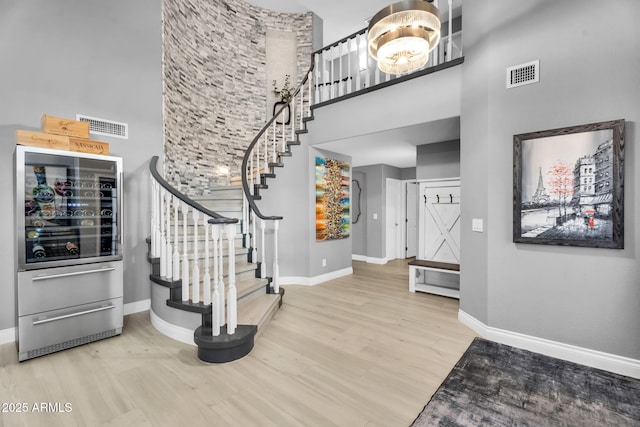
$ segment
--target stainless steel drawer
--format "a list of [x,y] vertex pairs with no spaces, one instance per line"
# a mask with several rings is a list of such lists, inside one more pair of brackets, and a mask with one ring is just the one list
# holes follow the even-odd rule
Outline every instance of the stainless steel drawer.
[[121,297],[123,296],[123,265],[122,261],[109,262],[25,271],[18,272],[18,316],[24,316],[92,302]]
[[42,313],[18,317],[19,338],[18,336],[19,360],[24,360],[116,335],[121,334],[123,323],[123,302],[121,297]]

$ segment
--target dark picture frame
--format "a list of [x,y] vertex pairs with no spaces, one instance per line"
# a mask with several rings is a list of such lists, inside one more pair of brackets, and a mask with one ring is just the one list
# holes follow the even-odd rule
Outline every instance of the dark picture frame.
[[624,249],[624,119],[615,120],[513,135],[513,242],[524,243],[618,249]]

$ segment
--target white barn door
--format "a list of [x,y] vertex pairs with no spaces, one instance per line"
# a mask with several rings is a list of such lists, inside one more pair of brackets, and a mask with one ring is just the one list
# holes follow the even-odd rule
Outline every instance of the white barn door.
[[421,259],[442,262],[460,264],[460,179],[442,181],[424,182],[420,183],[420,233],[418,258]]

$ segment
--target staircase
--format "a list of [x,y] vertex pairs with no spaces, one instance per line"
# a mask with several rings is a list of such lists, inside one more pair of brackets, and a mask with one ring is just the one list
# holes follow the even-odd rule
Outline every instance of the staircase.
[[198,346],[198,357],[204,361],[218,363],[235,360],[249,353],[253,347],[255,337],[269,321],[282,304],[282,293],[272,293],[269,278],[260,278],[260,265],[251,260],[251,249],[245,245],[249,240],[245,230],[242,190],[240,186],[213,188],[205,197],[189,198],[180,193],[163,180],[156,171],[157,160],[154,156],[150,165],[153,181],[154,232],[149,244],[149,261],[152,265],[151,278],[151,321],[158,330],[175,339]]

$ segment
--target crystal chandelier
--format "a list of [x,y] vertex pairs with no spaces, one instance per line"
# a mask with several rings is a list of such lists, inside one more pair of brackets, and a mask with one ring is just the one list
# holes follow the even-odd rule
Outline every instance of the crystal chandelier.
[[410,72],[422,67],[428,62],[429,52],[435,48],[440,40],[440,17],[439,10],[429,2],[424,0],[405,0],[390,5],[382,9],[371,19],[368,29],[368,48],[370,56],[378,62],[378,68],[383,72],[391,74],[400,74]]

